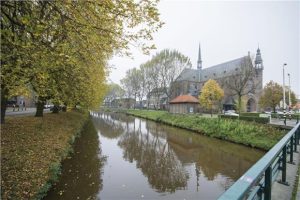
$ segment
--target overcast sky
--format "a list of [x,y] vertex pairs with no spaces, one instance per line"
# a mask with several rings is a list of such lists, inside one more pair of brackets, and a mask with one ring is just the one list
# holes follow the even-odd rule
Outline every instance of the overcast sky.
[[[219,1],[210,2],[206,1],[183,1],[161,1],[159,4],[159,10],[161,14],[161,20],[166,23],[158,32],[154,34],[154,43],[158,49],[151,51],[152,55],[165,48],[176,49],[191,59],[194,68],[196,68],[199,42],[201,43],[201,48],[203,68],[205,68],[237,58],[247,55],[248,51],[254,56],[259,44],[264,65],[263,81],[265,85],[268,81],[273,80],[282,84],[282,69],[283,63],[287,63],[286,72],[291,74],[291,86],[293,91],[300,95],[300,33],[300,1],[280,2],[265,1],[267,2],[233,1],[229,2]],[[143,55],[139,50],[132,48],[134,59],[123,57],[114,57],[110,62],[115,68],[111,73],[109,79],[116,83],[120,83],[120,81],[125,75],[126,70],[136,67],[150,59],[151,56]],[[287,75],[286,76],[286,84],[288,84]]]

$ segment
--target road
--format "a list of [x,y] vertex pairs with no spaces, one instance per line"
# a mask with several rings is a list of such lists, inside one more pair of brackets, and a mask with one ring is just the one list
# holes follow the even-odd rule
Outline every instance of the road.
[[[35,115],[36,111],[36,108],[26,108],[26,110],[19,110],[19,112],[16,108],[16,112],[15,110],[14,112],[12,108],[8,108],[6,111],[6,116],[29,116],[33,115],[31,116]],[[49,113],[50,111],[50,109],[44,109],[44,113]]]

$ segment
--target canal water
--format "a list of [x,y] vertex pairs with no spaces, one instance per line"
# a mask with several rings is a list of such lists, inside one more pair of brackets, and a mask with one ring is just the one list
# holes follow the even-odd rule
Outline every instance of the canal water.
[[208,200],[217,198],[228,188],[252,165],[262,156],[265,152],[243,146],[204,136],[185,130],[172,127],[122,114],[92,113],[92,119],[86,126],[80,139],[76,141],[73,155],[63,163],[61,179],[49,192],[45,199],[49,200],[64,199],[106,199],[110,200],[155,199],[201,199]]

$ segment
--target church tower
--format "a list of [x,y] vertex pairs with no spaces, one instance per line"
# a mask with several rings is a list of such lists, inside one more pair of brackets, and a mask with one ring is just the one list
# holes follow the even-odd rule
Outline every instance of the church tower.
[[[264,70],[263,62],[261,54],[259,47],[258,48],[256,54],[255,60],[254,63],[255,72],[255,77],[254,81],[256,86],[256,90],[255,94],[257,99],[259,99],[262,93],[263,87],[263,68]],[[259,109],[259,106],[257,105],[258,106],[257,109]]]
[[255,60],[255,67],[256,69],[260,69],[263,70],[263,61],[261,55],[261,53],[259,47],[258,47]]
[[199,43],[198,57],[197,66],[198,71],[199,70],[202,70],[202,65],[201,52],[201,48]]

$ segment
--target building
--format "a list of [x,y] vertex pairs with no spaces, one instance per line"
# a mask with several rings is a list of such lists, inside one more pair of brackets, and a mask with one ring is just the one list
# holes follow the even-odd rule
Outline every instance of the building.
[[132,98],[119,98],[117,99],[113,99],[110,104],[109,107],[118,108],[125,108],[129,109],[130,108],[134,108],[135,104],[136,104],[136,100]]
[[[261,55],[260,48],[257,49],[256,56],[254,61],[250,56],[250,52],[248,52],[248,55],[213,66],[206,68],[202,68],[201,48],[199,44],[198,60],[197,63],[197,69],[185,68],[171,85],[171,99],[173,99],[180,95],[188,94],[198,98],[202,88],[207,80],[212,79],[217,81],[224,91],[225,95],[223,101],[223,109],[226,110],[234,109],[235,105],[237,102],[237,97],[229,86],[233,82],[244,76],[243,72],[251,72],[247,81],[245,88],[249,88],[249,92],[243,96],[243,100],[245,103],[245,110],[249,112],[259,111],[258,101],[262,91],[263,65],[263,61]],[[250,88],[254,88],[251,91]]]
[[177,96],[176,98],[169,102],[170,103],[169,112],[172,113],[193,113],[197,112],[199,103],[198,99],[193,96],[189,95],[179,95],[181,96]]
[[148,104],[149,102],[148,108],[153,109],[166,109],[167,101],[167,94],[165,92],[166,89],[162,88],[154,88],[152,91],[147,94]]

